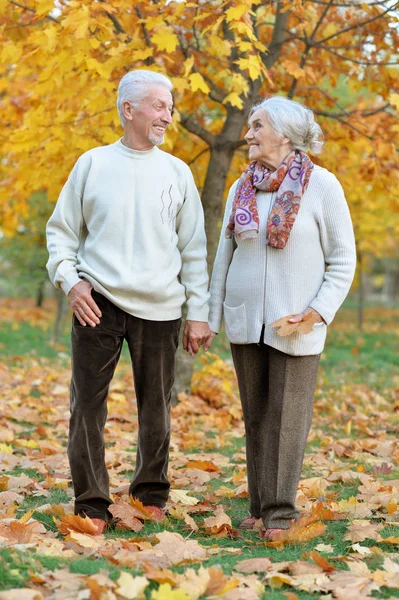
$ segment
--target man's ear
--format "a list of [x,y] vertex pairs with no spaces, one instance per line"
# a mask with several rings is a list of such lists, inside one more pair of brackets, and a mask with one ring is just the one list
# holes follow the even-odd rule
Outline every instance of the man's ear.
[[122,111],[124,116],[126,120],[131,121],[133,120],[133,117],[134,109],[131,104],[130,102],[126,101],[122,103]]

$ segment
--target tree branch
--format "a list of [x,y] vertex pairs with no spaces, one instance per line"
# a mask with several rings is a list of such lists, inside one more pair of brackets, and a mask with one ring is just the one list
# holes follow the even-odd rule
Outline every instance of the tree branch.
[[375,21],[381,19],[389,12],[399,5],[398,1],[395,6],[387,9],[381,13],[373,17],[362,22],[357,23],[349,26],[327,37],[317,41],[318,44],[322,44],[336,37],[354,29],[358,29],[358,28]]
[[282,46],[285,41],[284,36],[286,31],[286,27],[290,11],[281,12],[281,3],[278,2],[276,10],[276,17],[271,41],[266,56],[263,52],[262,57],[264,64],[267,69],[270,69],[278,59],[281,53]]
[[398,65],[399,61],[387,61],[385,62],[357,59],[345,56],[335,51],[327,46],[322,45],[317,43],[312,46],[314,47],[318,47],[338,57],[342,60],[348,61],[356,64],[363,65],[379,65],[381,66]]
[[191,133],[199,137],[211,147],[215,145],[216,140],[216,136],[215,136],[204,128],[198,123],[193,120],[192,117],[182,112],[181,117],[181,125],[187,129]]
[[[36,14],[36,10],[29,7],[19,3],[14,0],[9,0],[11,5],[12,4],[26,11]],[[49,20],[59,24],[59,21],[55,18],[50,15],[46,15],[45,20]]]

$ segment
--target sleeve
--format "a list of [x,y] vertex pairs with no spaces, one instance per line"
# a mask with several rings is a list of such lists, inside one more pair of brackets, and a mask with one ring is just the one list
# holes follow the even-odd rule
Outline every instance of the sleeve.
[[332,175],[332,179],[328,183],[320,208],[319,223],[321,242],[325,258],[326,268],[323,282],[315,299],[310,303],[310,307],[318,311],[329,326],[348,293],[354,277],[356,265],[356,249],[353,228],[349,210],[342,187],[336,177]]
[[82,200],[76,189],[76,184],[79,160],[76,164],[62,190],[53,213],[48,222],[46,228],[47,246],[49,254],[49,259],[46,266],[51,280],[55,287],[61,288],[67,296],[72,287],[81,281],[76,267],[77,261],[77,253],[79,248],[82,229],[84,224],[82,212]]
[[225,297],[226,287],[226,280],[234,249],[234,238],[225,238],[225,231],[228,223],[232,208],[235,191],[238,181],[230,189],[226,204],[219,242],[212,273],[210,289],[210,312],[208,321],[211,331],[215,333],[219,333],[221,327],[223,316],[223,305]]
[[176,230],[178,237],[178,248],[180,252],[182,264],[180,275],[180,280],[186,291],[187,305],[187,320],[207,322],[209,309],[208,302],[209,298],[208,287],[207,254],[203,208],[191,171],[187,166],[186,179],[186,187],[183,205],[177,215],[176,220]]

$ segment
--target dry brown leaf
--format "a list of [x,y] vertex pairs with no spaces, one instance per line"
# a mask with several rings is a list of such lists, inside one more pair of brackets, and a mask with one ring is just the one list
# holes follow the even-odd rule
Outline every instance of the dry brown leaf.
[[150,514],[142,503],[138,498],[134,498],[131,496],[129,496],[129,505],[133,508],[135,512],[134,516],[138,519],[145,520],[153,520],[153,518],[151,514]]
[[143,565],[145,570],[145,575],[147,579],[155,581],[160,584],[163,583],[168,583],[174,587],[178,585],[178,574],[173,572],[169,569],[156,569],[149,565]]
[[155,546],[154,550],[164,553],[168,560],[169,566],[175,566],[184,563],[194,562],[203,560],[207,557],[207,553],[206,549],[200,546],[196,540],[185,540],[180,534],[164,531],[155,535],[161,542]]
[[53,519],[59,531],[64,535],[68,535],[72,531],[93,535],[95,535],[97,531],[97,527],[89,517],[82,517],[79,515],[68,514],[63,516],[59,522],[54,517]]
[[6,591],[0,592],[0,600],[44,600],[43,595],[38,591],[26,588],[19,588],[17,589],[10,589]]
[[109,511],[118,522],[118,529],[126,529],[138,532],[144,527],[143,523],[136,517],[139,513],[136,507],[134,507],[130,504],[121,500],[115,504],[111,504],[108,508]]
[[310,516],[303,516],[299,521],[294,523],[288,530],[284,530],[275,535],[273,542],[266,542],[266,545],[272,547],[278,547],[287,544],[295,544],[304,543],[309,541],[324,534],[326,530],[326,525]]
[[361,542],[367,539],[371,539],[380,541],[381,537],[378,532],[382,527],[382,525],[377,523],[372,523],[366,520],[357,520],[352,523],[348,528],[348,532],[344,537],[345,541],[357,542]]
[[335,571],[335,567],[330,563],[322,556],[315,550],[311,552],[310,551],[309,557],[320,567],[321,567],[324,572],[329,573]]
[[235,565],[235,569],[241,572],[246,573],[263,573],[270,569],[272,565],[271,561],[266,557],[261,557],[245,560],[240,562]]
[[219,567],[210,567],[208,571],[210,578],[206,591],[206,596],[214,596],[223,597],[223,595],[231,590],[236,588],[239,584],[239,580],[234,577],[230,577],[224,574],[222,569]]
[[295,316],[297,316],[296,314],[292,314],[277,320],[269,325],[269,326],[278,328],[276,332],[278,336],[282,336],[283,337],[288,336],[295,332],[302,334],[307,334],[311,332],[315,323],[319,322],[319,317],[312,312],[307,313],[299,323],[290,323],[289,320]]
[[204,520],[204,524],[206,529],[206,533],[213,535],[218,535],[222,534],[223,536],[227,535],[232,532],[232,523],[230,518],[224,511],[223,506],[219,506],[215,512],[215,516],[209,517]]
[[199,600],[205,593],[210,580],[210,575],[207,569],[206,569],[201,566],[198,571],[188,568],[183,574],[179,576],[179,581],[178,586],[179,590],[183,590],[187,595],[190,600]]
[[32,543],[36,540],[38,535],[45,534],[46,530],[42,524],[36,521],[32,521],[29,523],[22,523],[16,520],[13,520],[7,524],[5,523],[0,523],[0,536],[8,539],[11,544],[27,544]]
[[220,468],[213,463],[209,461],[197,460],[193,460],[195,461],[191,461],[187,462],[186,467],[188,469],[198,469],[209,472],[216,472],[220,471]]

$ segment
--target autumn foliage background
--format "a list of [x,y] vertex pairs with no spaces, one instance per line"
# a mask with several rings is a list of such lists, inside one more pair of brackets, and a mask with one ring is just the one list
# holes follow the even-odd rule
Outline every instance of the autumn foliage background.
[[[391,0],[226,0],[178,2],[148,1],[0,0],[0,109],[1,117],[0,184],[0,406],[0,591],[0,599],[101,599],[127,598],[176,599],[223,598],[233,600],[264,598],[368,598],[398,596],[399,491],[398,402],[398,295],[399,185],[398,143],[399,139],[398,2]],[[89,526],[71,518],[71,492],[65,446],[68,415],[68,315],[63,297],[55,299],[47,281],[44,227],[65,180],[79,155],[96,146],[112,143],[123,134],[114,102],[120,77],[133,68],[147,68],[167,74],[174,84],[175,116],[163,147],[191,165],[205,210],[210,265],[215,253],[226,192],[248,162],[243,136],[250,107],[264,95],[280,94],[303,102],[313,110],[326,136],[325,151],[312,159],[335,173],[344,187],[354,223],[358,252],[358,271],[351,297],[333,325],[321,364],[315,414],[298,500],[304,515],[297,528],[273,546],[259,540],[256,530],[243,536],[237,528],[247,509],[243,428],[235,379],[226,342],[221,335],[214,355],[197,361],[191,388],[173,409],[170,516],[166,525],[153,524],[140,506],[129,503],[125,490],[133,469],[137,424],[132,383],[127,357],[123,360],[110,393],[107,456],[119,529],[94,539]],[[388,293],[370,298],[380,305],[367,308],[371,287]]]

